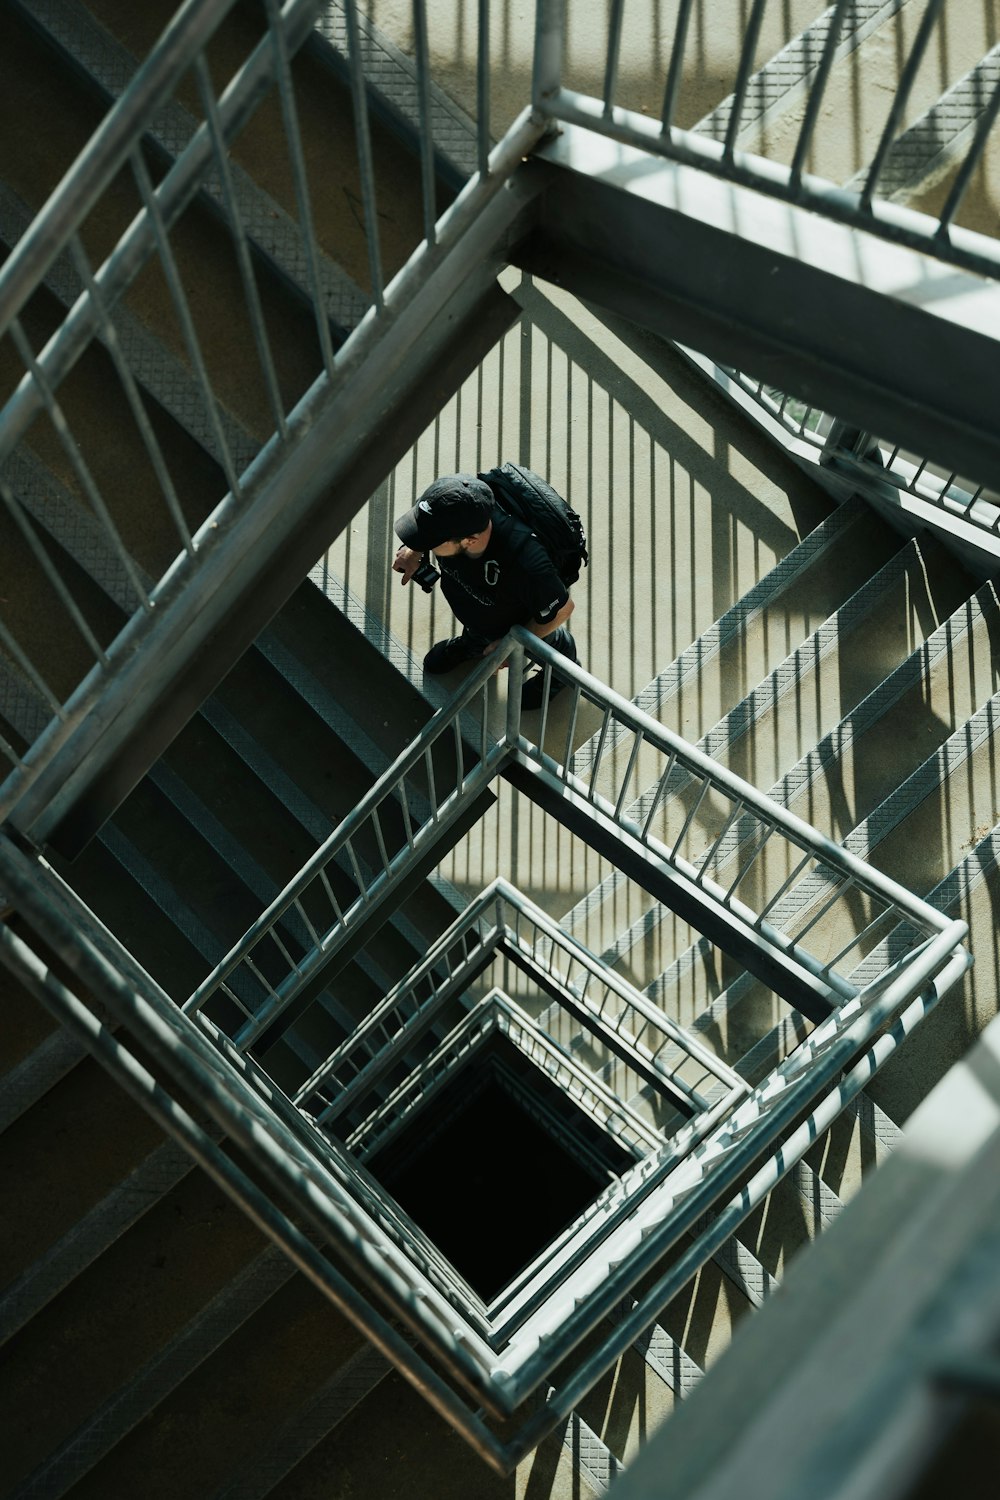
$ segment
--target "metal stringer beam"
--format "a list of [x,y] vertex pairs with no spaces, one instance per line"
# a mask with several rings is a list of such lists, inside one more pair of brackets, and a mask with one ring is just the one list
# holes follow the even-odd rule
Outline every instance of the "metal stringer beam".
[[788,953],[764,939],[748,925],[681,876],[665,862],[651,857],[649,851],[597,808],[517,754],[505,763],[501,775],[656,899],[733,958],[780,997],[818,1025],[830,1015],[840,997]]

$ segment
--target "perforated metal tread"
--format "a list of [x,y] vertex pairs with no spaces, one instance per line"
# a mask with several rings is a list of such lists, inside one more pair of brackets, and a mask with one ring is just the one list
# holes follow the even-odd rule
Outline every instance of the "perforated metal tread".
[[[135,607],[136,593],[120,560],[116,557],[98,523],[22,444],[3,468],[4,477],[29,510],[112,599],[127,613]],[[218,458],[213,428],[196,382],[183,365],[127,309],[119,308],[114,316],[121,348],[141,385],[197,443]],[[386,758],[330,693],[305,669],[276,630],[263,631],[255,644],[373,775],[385,768]],[[444,701],[444,690],[435,682],[429,695],[419,663],[323,563],[312,571],[310,579],[370,644],[435,706]],[[239,468],[246,466],[259,450],[255,438],[234,416],[219,408],[224,438]],[[30,221],[30,213],[22,201],[0,184],[0,237],[15,244]],[[68,308],[82,289],[79,278],[67,258],[62,256],[45,282]],[[455,911],[462,905],[457,894],[445,881],[434,883]]]
[[393,1366],[374,1346],[366,1345],[345,1362],[314,1394],[312,1398],[295,1417],[283,1426],[270,1442],[265,1452],[243,1468],[213,1496],[211,1500],[263,1500],[321,1442],[393,1371]]
[[0,1133],[14,1123],[80,1062],[87,1055],[84,1046],[65,1030],[61,1029],[48,1037],[14,1068],[8,1071],[0,1082]]
[[[416,63],[404,53],[365,15],[358,11],[359,42],[367,86],[386,112],[405,123],[416,139],[420,126]],[[477,128],[474,120],[432,80],[430,86],[430,123],[436,153],[441,158],[454,187],[460,186],[477,168]],[[319,56],[328,49],[327,60],[343,71],[347,66],[349,56],[347,22],[343,7],[335,0],[327,0],[314,24],[315,44]]]
[[[906,202],[928,183],[951,166],[957,156],[968,146],[1000,83],[1000,47],[999,43],[987,53],[978,64],[954,84],[897,138],[890,149],[880,172],[876,190],[880,197]],[[868,177],[868,167],[855,174],[844,186],[861,191]]]
[[[138,68],[136,60],[75,0],[13,0],[28,19],[111,99],[119,98]],[[310,302],[308,260],[299,228],[282,206],[268,196],[234,161],[230,168],[239,211],[245,230],[255,246]],[[318,259],[320,283],[327,315],[334,326],[344,334],[354,328],[368,309],[369,299],[329,257],[319,250]],[[148,134],[173,160],[185,149],[198,127],[195,118],[179,104],[171,103],[158,112]],[[205,180],[204,191],[222,213],[226,213],[221,186],[214,171]]]
[[[744,632],[751,628],[794,582],[819,561],[837,540],[868,512],[860,497],[853,497],[838,507],[791,549],[779,563],[711,625],[663,671],[632,699],[638,709],[657,718],[661,717],[668,703],[700,676],[706,665]],[[572,764],[573,773],[584,778],[592,768],[601,735],[595,734],[574,752]],[[618,742],[609,735],[604,748],[609,751]]]
[[[806,30],[786,44],[775,56],[752,76],[748,84],[737,137],[738,142],[745,145],[763,126],[794,106],[808,89],[816,75],[830,29],[835,8],[831,5]],[[906,0],[855,0],[846,12],[834,54],[835,64],[847,56],[901,8]],[[698,131],[720,141],[725,140],[735,96],[731,95],[693,127]]]
[[77,1221],[71,1229],[38,1258],[4,1292],[0,1302],[0,1345],[11,1337],[101,1255],[163,1196],[180,1182],[195,1166],[192,1157],[172,1140],[161,1145]]
[[[984,609],[993,610],[996,599],[989,584],[984,587],[931,634],[920,649],[906,658],[829,733],[767,791],[769,798],[792,810],[851,746],[906,694],[926,680],[936,664],[956,650],[984,618]],[[693,945],[646,989],[649,996],[659,1004],[686,973],[703,963],[711,948],[705,941]],[[653,908],[637,919],[602,956],[605,962],[615,962],[632,947],[650,935],[660,918]],[[739,836],[736,832],[719,845],[725,857],[734,852]]]

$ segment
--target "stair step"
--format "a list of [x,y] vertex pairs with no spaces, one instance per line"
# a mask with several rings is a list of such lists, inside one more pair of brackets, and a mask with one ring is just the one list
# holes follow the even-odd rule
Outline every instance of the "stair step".
[[4,1343],[59,1294],[143,1214],[194,1168],[188,1153],[170,1140],[161,1144],[87,1210],[74,1219],[65,1232],[24,1269],[0,1294],[0,1344]]
[[[109,99],[116,100],[130,83],[139,65],[134,56],[84,6],[61,0],[34,0],[27,14],[51,46],[57,48],[72,68],[79,71]],[[293,214],[260,187],[257,182],[236,160],[231,167],[236,202],[249,238],[291,285],[305,292],[309,273],[301,234]],[[334,259],[321,251],[317,259],[324,304],[341,340],[360,320],[368,306],[368,299]],[[176,100],[159,110],[148,136],[170,162],[177,159],[198,129],[199,119]],[[202,191],[224,215],[225,209],[217,174],[213,173]]]
[[281,1481],[289,1477],[297,1465],[323,1440],[351,1415],[354,1410],[392,1371],[392,1365],[373,1345],[366,1344],[344,1362],[329,1379],[317,1387],[298,1414],[276,1430],[269,1429],[266,1451],[241,1465],[237,1473],[216,1491],[213,1500],[264,1500]]
[[248,1458],[267,1451],[270,1428],[294,1420],[314,1402],[315,1391],[359,1351],[360,1336],[277,1249],[268,1248],[143,1368],[94,1420],[89,1448],[76,1463],[85,1476],[74,1483],[72,1494],[81,1497],[143,1492],[151,1500],[174,1500],[196,1474],[200,1493],[209,1494],[226,1485]]
[[[796,761],[808,744],[835,726],[842,711],[863,699],[936,623],[941,613],[949,613],[970,583],[959,564],[931,544],[926,560],[915,542],[905,543],[882,568],[698,742],[698,748],[760,785]],[[599,951],[609,952],[607,910],[614,897],[611,921],[619,933],[625,926],[642,923],[651,904],[647,894],[631,888],[617,870],[606,877],[565,916],[566,924]],[[687,926],[660,912],[643,931],[645,972],[631,976],[641,987],[649,982],[649,964],[664,969],[696,939]],[[687,779],[678,771],[671,780],[671,792],[659,798],[657,820],[672,818],[678,831],[686,813],[682,794]],[[624,817],[643,823],[657,789],[657,780],[624,809]],[[879,652],[862,645],[858,633],[861,625],[879,632]],[[656,950],[649,946],[655,930]]]
[[[91,1425],[107,1403],[110,1409],[136,1369],[148,1364],[151,1371],[170,1343],[211,1297],[219,1295],[262,1252],[259,1234],[203,1175],[195,1173],[162,1199],[7,1344],[2,1373],[3,1403],[10,1422],[5,1453],[5,1474],[13,1494],[40,1465],[46,1476],[35,1491],[56,1495],[96,1458]],[[133,1420],[127,1404],[112,1411],[100,1442],[106,1441],[116,1423]],[[279,1257],[283,1274],[288,1263]]]
[[[977,63],[927,108],[894,140],[880,171],[877,187],[879,197],[907,203],[934,183],[955,164],[957,158],[970,144],[1000,79],[1000,46],[993,46]],[[866,167],[853,175],[844,186],[861,192],[870,170]]]
[[[790,620],[796,620],[795,639],[802,639],[846,596],[851,570],[856,574],[873,543],[879,556],[888,557],[889,539],[862,501],[856,498],[839,507],[809,533],[749,591],[633,699],[636,707],[662,722],[684,726],[682,732],[697,739],[714,721],[713,706],[717,700],[722,714],[725,704],[738,700],[789,654]],[[589,776],[600,739],[595,734],[574,752],[573,771],[583,777]],[[748,641],[760,641],[765,647],[777,635],[775,648],[752,661],[748,659]],[[825,587],[828,598],[833,579],[837,592],[826,610],[816,594]],[[717,699],[705,689],[718,676]],[[723,665],[727,654],[737,657],[731,667]],[[690,721],[693,708],[700,713],[697,724]],[[743,682],[734,688],[733,677],[741,673]],[[687,705],[687,711],[675,706],[675,699]]]

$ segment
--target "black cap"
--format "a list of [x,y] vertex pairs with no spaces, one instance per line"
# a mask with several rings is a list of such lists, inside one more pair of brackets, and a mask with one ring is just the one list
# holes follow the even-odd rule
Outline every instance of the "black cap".
[[449,540],[475,535],[485,528],[491,518],[493,507],[493,494],[488,485],[474,474],[456,474],[439,477],[420,496],[413,508],[397,519],[394,524],[395,532],[403,544],[417,551],[425,552]]

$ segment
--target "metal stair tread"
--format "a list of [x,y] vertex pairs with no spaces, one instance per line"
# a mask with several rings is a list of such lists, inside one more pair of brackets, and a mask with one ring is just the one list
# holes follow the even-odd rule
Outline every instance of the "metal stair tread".
[[[846,748],[854,743],[890,708],[896,705],[907,693],[920,691],[938,662],[951,658],[971,631],[996,609],[995,590],[987,583],[939,627],[926,641],[906,658],[826,736],[768,790],[768,796],[790,809],[807,793],[814,779],[824,777]],[[648,935],[660,916],[653,908],[637,919],[601,957],[612,963]],[[654,1000],[685,970],[706,954],[706,945],[695,943],[648,990]],[[734,849],[738,838],[734,833],[721,847],[725,859],[725,851]]]
[[351,1356],[315,1392],[311,1400],[271,1437],[264,1451],[242,1466],[234,1476],[214,1493],[212,1500],[262,1500],[293,1471],[297,1464],[350,1415],[353,1411],[394,1368],[374,1345],[366,1345]]
[[[22,451],[10,465],[9,478],[37,518],[49,528],[117,603],[132,591],[126,576],[105,542],[96,521],[80,508],[37,459],[31,459]],[[334,704],[324,688],[298,667],[286,644],[274,641],[268,633],[258,645],[296,693],[305,685],[310,693],[306,700],[314,711],[319,705],[331,731],[350,736],[346,748],[364,764],[384,759],[360,728]],[[3,693],[8,719],[16,717],[18,730],[30,740],[48,722],[49,712],[33,692],[0,664],[0,677],[9,685]],[[174,893],[170,904],[165,906],[166,892],[160,884],[155,898],[162,909],[188,913],[193,924],[189,931],[202,933],[195,945],[207,956],[214,950],[206,944],[204,925],[195,921],[193,912]],[[299,790],[290,809],[307,817],[303,827],[316,828],[318,817]],[[424,940],[402,913],[396,920],[406,941],[419,946]],[[225,831],[218,819],[194,799],[189,806],[200,806],[205,828],[211,826],[221,840]],[[265,896],[265,883],[258,870],[253,888],[264,906],[277,891],[273,883]],[[273,768],[273,763],[261,748],[247,764],[256,770]],[[252,741],[243,735],[234,735],[229,742],[244,756]],[[223,714],[209,699],[202,712],[209,721]],[[231,868],[236,872],[253,867],[236,858],[230,841]],[[170,783],[180,798],[188,795],[178,779]],[[162,768],[153,767],[153,779],[164,776]],[[439,885],[439,893],[449,900],[449,890]],[[327,818],[322,837],[332,830]],[[9,702],[17,682],[16,702]]]
[[[878,196],[898,202],[908,202],[932,179],[951,166],[962,149],[970,142],[1000,80],[1000,47],[998,43],[977,64],[951,86],[895,139],[881,169],[877,185]],[[866,166],[853,175],[845,185],[849,189],[862,190],[870,170]]]
[[157,1198],[175,1186],[194,1166],[193,1160],[183,1148],[169,1140],[157,1148],[78,1219],[73,1226],[31,1264],[0,1293],[0,1344],[5,1342],[63,1290],[112,1243],[145,1213]]
[[[737,140],[745,146],[763,126],[777,118],[800,99],[816,75],[835,8],[831,5],[797,37],[790,41],[752,76],[748,84]],[[901,8],[906,0],[855,0],[845,15],[834,54],[836,62],[847,56]],[[730,95],[693,128],[720,141],[726,136],[734,96]]]
[[[801,679],[803,664],[807,673],[839,646],[846,631],[857,626],[866,613],[876,605],[886,585],[903,577],[917,555],[915,543],[907,541],[878,572],[761,683],[697,742],[697,748],[717,758],[751,732],[766,711],[778,705],[783,697],[797,688]],[[580,924],[622,884],[624,877],[617,870],[607,876],[562,918],[571,930]],[[642,821],[656,792],[655,786],[646,791],[624,811],[627,818]],[[678,776],[674,790],[682,783]]]
[[[680,692],[686,682],[696,679],[706,665],[755,622],[779,599],[793,581],[801,577],[836,540],[867,512],[863,502],[857,497],[834,509],[826,519],[803,538],[746,594],[738,600],[633,699],[637,708],[656,717],[661,716],[668,702]],[[594,735],[573,753],[573,771],[584,776],[594,761],[599,735]]]
[[[357,17],[360,49],[369,94],[387,118],[403,122],[415,138],[420,127],[416,65],[366,14],[359,12]],[[436,155],[456,190],[476,168],[477,125],[462,108],[431,80],[429,91],[431,128]],[[315,22],[311,42],[318,55],[341,73],[349,57],[347,24],[344,6],[337,0],[326,0]]]
[[[139,67],[137,61],[82,5],[60,0],[33,0],[30,6],[21,6],[27,16],[67,58],[113,100],[121,94]],[[253,243],[297,289],[307,295],[308,277],[301,233],[288,213],[256,184],[250,175],[233,162],[230,168],[244,224]],[[318,256],[328,315],[342,332],[350,331],[367,311],[369,300],[331,259],[319,249]],[[149,133],[161,150],[174,160],[187,145],[199,126],[197,120],[175,101],[160,109]],[[223,211],[220,190],[214,170],[206,181],[204,194]]]

